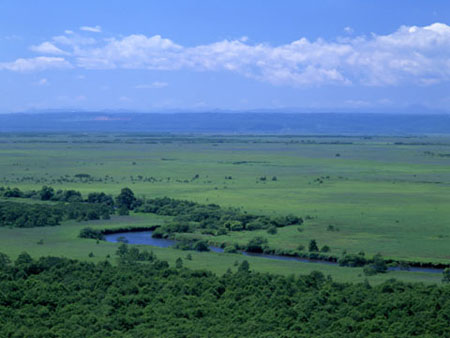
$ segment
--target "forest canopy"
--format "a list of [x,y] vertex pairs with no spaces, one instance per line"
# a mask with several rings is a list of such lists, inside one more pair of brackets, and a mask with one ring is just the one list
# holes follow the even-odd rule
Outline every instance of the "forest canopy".
[[156,336],[178,337],[223,336],[261,336],[309,337],[313,335],[354,337],[369,336],[411,336],[418,335],[441,336],[450,335],[450,284],[440,287],[389,281],[373,287],[368,284],[339,284],[317,272],[305,276],[289,277],[253,272],[245,260],[234,273],[230,270],[221,277],[210,272],[183,268],[181,259],[177,260],[176,267],[171,267],[164,261],[160,261],[152,254],[122,245],[118,251],[118,265],[113,265],[106,261],[95,264],[62,258],[44,257],[35,260],[23,252],[13,264],[6,255],[0,254],[0,324],[4,336],[48,337],[73,336],[96,337],[129,335],[133,337]]

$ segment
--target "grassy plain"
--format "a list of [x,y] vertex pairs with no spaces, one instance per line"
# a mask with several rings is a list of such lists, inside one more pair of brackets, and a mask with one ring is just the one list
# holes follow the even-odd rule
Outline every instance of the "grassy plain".
[[[75,189],[85,193],[100,191],[116,194],[126,185],[138,195],[152,197],[166,196],[241,208],[248,212],[272,215],[292,214],[311,217],[302,227],[302,233],[293,227],[281,228],[275,236],[263,232],[237,232],[214,240],[244,243],[258,234],[268,238],[270,247],[295,248],[299,245],[307,246],[310,239],[316,239],[319,246],[328,245],[332,254],[340,255],[343,250],[354,253],[363,251],[370,256],[379,252],[385,257],[415,261],[450,263],[450,138],[440,137],[407,138],[365,137],[186,136],[142,135],[5,135],[0,135],[0,185],[38,190],[44,184],[63,189]],[[88,252],[94,252],[93,260],[102,259],[108,254],[113,255],[115,244],[78,239],[78,230],[87,224],[77,223],[51,228],[19,229],[0,229],[0,251],[15,255],[24,250],[36,255],[51,254],[87,259]],[[318,270],[342,280],[361,280],[365,278],[360,269],[342,268],[316,264],[271,261],[258,258],[247,258],[255,269],[286,274]],[[194,259],[185,265],[222,272],[233,265],[237,255],[192,253]],[[108,227],[126,224],[153,224],[162,220],[155,217],[139,216],[94,226]],[[372,279],[394,278],[436,281],[441,277],[405,272],[392,272]],[[171,249],[154,248],[155,254],[171,262],[187,253]],[[92,179],[77,179],[74,174],[90,174]],[[329,225],[340,231],[328,231]],[[35,244],[42,238],[45,245]]]

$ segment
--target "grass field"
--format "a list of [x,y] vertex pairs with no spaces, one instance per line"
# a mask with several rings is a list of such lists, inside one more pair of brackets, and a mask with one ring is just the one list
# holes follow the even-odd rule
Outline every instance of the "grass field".
[[[138,195],[151,197],[166,196],[241,208],[246,211],[261,214],[310,216],[301,233],[294,227],[281,228],[275,236],[263,232],[235,232],[214,240],[244,243],[256,235],[267,237],[272,248],[295,248],[315,238],[320,246],[329,245],[332,254],[340,255],[343,250],[353,253],[363,251],[369,256],[379,253],[388,258],[450,264],[450,137],[395,138],[332,137],[218,136],[202,137],[186,136],[110,135],[0,135],[0,185],[38,190],[44,184],[63,189],[75,189],[85,193],[100,191],[116,194],[127,185]],[[0,251],[15,255],[25,250],[35,255],[53,254],[86,259],[89,252],[94,252],[93,260],[102,259],[115,251],[115,244],[77,239],[80,223],[51,228],[19,229],[0,229]],[[342,280],[357,281],[365,278],[360,269],[353,269],[287,262],[272,262],[259,258],[248,258],[254,269],[286,274],[318,270]],[[194,259],[185,265],[222,272],[233,265],[236,255],[192,253]],[[392,272],[383,276],[370,277],[375,280],[389,277],[437,282],[441,276],[404,272]],[[171,249],[153,249],[157,255],[172,262],[187,253]],[[122,220],[120,224],[154,224],[162,219],[141,216]],[[78,179],[75,174],[90,174],[91,179]],[[94,226],[109,227],[119,224],[114,221]],[[340,231],[328,231],[329,225]],[[42,238],[45,245],[35,244]]]

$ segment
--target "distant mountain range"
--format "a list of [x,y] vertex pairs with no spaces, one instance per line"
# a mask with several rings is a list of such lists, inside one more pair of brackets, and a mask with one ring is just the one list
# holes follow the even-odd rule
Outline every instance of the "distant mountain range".
[[313,135],[405,135],[450,134],[450,114],[384,114],[368,113],[308,113],[252,112],[238,113],[234,112],[162,113],[96,112],[74,112],[66,111],[62,112],[0,114],[0,132],[68,132],[72,133],[103,132],[163,133],[230,134],[290,134]]

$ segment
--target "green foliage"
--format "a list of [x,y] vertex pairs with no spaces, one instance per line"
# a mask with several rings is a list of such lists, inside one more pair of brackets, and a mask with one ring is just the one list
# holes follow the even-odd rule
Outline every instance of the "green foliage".
[[232,245],[234,244],[225,246],[224,251],[226,253],[236,253],[238,252],[237,249],[236,245]]
[[[450,268],[446,268],[445,270],[444,268],[442,282],[445,283],[450,283]],[[1,262],[1,258],[0,260]]]
[[104,238],[104,237],[103,233],[99,230],[93,229],[89,227],[85,228],[84,228],[80,231],[79,236],[81,238],[95,239],[99,240],[103,240]]
[[62,207],[47,205],[37,205],[12,202],[6,202],[0,201],[0,227],[5,226],[24,228],[35,227],[50,226],[59,225],[65,213]]
[[119,209],[121,208],[125,208],[128,210],[133,210],[136,204],[136,198],[132,190],[128,188],[123,188],[120,193],[116,198],[116,202]]
[[277,234],[277,228],[274,226],[270,227],[267,231],[267,233],[273,235]]
[[93,193],[89,193],[88,195],[87,202],[90,203],[98,203],[106,205],[110,207],[113,207],[114,205],[114,201],[112,197],[112,196],[104,194],[106,193],[101,192],[99,193],[95,192]]
[[360,254],[356,255],[357,254],[344,254],[338,261],[339,265],[342,266],[357,267],[361,267],[367,264],[367,261],[364,255]]
[[[173,222],[185,226],[189,223],[195,222],[197,228],[203,229],[218,230],[222,233],[227,230],[232,231],[267,229],[275,226],[280,227],[291,225],[299,225],[303,223],[303,219],[294,215],[290,215],[283,217],[272,218],[265,216],[254,215],[241,212],[237,209],[227,208],[222,208],[215,204],[200,204],[195,202],[183,200],[178,200],[165,197],[165,198],[148,199],[144,201],[139,201],[140,206],[135,209],[136,212],[151,213],[168,216],[176,216]],[[191,226],[174,232],[188,232],[193,230]],[[168,229],[167,233],[173,232]]]
[[50,200],[54,197],[55,193],[54,189],[50,187],[44,186],[43,186],[39,193],[40,199],[44,201]]
[[194,250],[202,252],[203,251],[208,251],[210,250],[207,241],[203,240],[199,240],[194,243],[193,248]]
[[250,266],[247,260],[245,260],[239,265],[238,269],[238,272],[242,272],[247,273],[250,271]]
[[309,243],[308,250],[309,248],[309,252],[318,252],[319,250],[317,243],[315,239],[312,239]]
[[249,241],[246,247],[246,251],[256,253],[263,253],[267,245],[267,239],[263,237],[259,236],[254,238]]
[[379,273],[383,273],[387,271],[387,267],[386,263],[381,255],[382,254],[376,254],[373,258],[373,263],[372,265],[376,272]]
[[188,240],[185,239],[176,243],[175,248],[183,250],[194,250],[202,252],[209,251],[210,251],[209,246],[207,241],[198,239]]
[[141,251],[128,249],[121,264],[114,266],[104,261],[97,264],[46,256],[35,261],[25,254],[13,265],[0,265],[0,312],[1,334],[5,336],[44,337],[180,337],[222,336],[275,337],[361,337],[374,336],[401,337],[412,336],[449,337],[448,312],[450,305],[450,286],[437,287],[388,281],[380,285],[337,283],[318,272],[309,275],[285,277],[252,272],[247,261],[240,263],[236,273],[229,271],[221,277],[206,271],[170,268],[166,262],[155,259],[140,261]]
[[329,246],[325,245],[320,249],[320,252],[322,252],[326,253],[330,251],[330,250]]

